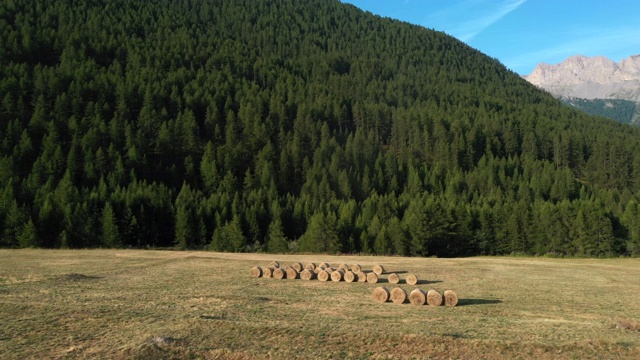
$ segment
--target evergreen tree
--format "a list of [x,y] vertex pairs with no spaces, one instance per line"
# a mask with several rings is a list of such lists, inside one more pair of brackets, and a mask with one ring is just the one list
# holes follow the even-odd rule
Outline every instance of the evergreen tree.
[[122,246],[122,242],[120,237],[120,233],[118,228],[117,223],[113,209],[110,203],[108,201],[103,208],[101,220],[101,225],[102,245],[109,248],[118,248]]
[[285,253],[289,251],[288,242],[284,234],[282,223],[279,219],[275,219],[277,220],[272,221],[269,227],[268,233],[267,246],[268,251],[272,253]]

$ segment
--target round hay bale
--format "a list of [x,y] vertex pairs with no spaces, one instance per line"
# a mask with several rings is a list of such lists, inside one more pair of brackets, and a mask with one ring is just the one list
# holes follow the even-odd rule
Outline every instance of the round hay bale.
[[341,264],[338,266],[338,270],[341,270],[346,273],[346,272],[350,270],[348,266],[345,264]]
[[284,269],[278,268],[273,271],[273,277],[276,279],[285,279],[287,275],[287,273]]
[[313,270],[315,274],[317,274],[322,271],[324,271],[324,269],[320,267],[317,267]]
[[334,282],[339,282],[343,280],[344,272],[341,270],[336,270],[331,273],[331,280]]
[[317,275],[318,280],[324,282],[328,281],[328,280],[330,276],[328,272],[324,270],[321,270]]
[[292,265],[293,269],[294,269],[298,272],[301,272],[304,268],[303,264],[298,262]]
[[256,266],[252,268],[251,267],[250,273],[251,277],[255,278],[260,277],[262,276],[263,272],[261,267],[260,266]]
[[330,274],[338,269],[331,267],[326,267],[324,270],[330,273]]
[[345,282],[351,283],[357,280],[358,279],[357,275],[353,272],[352,271],[348,271],[344,273],[344,278]]
[[420,306],[425,304],[426,300],[426,293],[421,289],[417,288],[412,291],[409,296],[410,303],[414,305]]
[[300,274],[300,278],[304,280],[312,280],[316,277],[316,273],[313,271],[309,269],[304,269]]
[[272,273],[275,269],[279,268],[273,265],[271,265],[267,268],[271,269]]
[[356,273],[358,281],[359,282],[367,282],[367,274],[365,272],[361,271]]
[[450,290],[446,290],[444,293],[444,302],[446,306],[456,306],[458,303],[458,297],[456,293],[454,291]]
[[427,292],[427,304],[431,306],[441,306],[443,302],[443,298],[441,294],[437,291],[432,289]]
[[367,282],[372,283],[377,283],[378,281],[378,275],[373,272],[369,273],[368,273],[366,277],[367,281]]
[[277,261],[271,261],[269,264],[270,268],[272,265],[274,268],[278,268],[280,267],[280,263]]
[[390,297],[393,303],[397,304],[401,304],[405,302],[407,298],[407,294],[405,290],[399,287],[395,287],[397,288],[392,289],[390,295]]
[[362,271],[362,269],[361,265],[357,264],[355,264],[351,266],[351,271],[355,272],[353,273],[357,273],[361,271]]
[[289,279],[294,279],[298,278],[299,273],[296,269],[292,267],[288,267],[286,270],[286,278]]
[[376,287],[373,291],[372,295],[375,301],[382,303],[384,303],[388,301],[390,296],[389,290],[385,287]]
[[312,271],[316,269],[316,264],[311,262],[312,263],[306,263],[304,267],[306,269],[312,270]]
[[272,278],[273,276],[273,271],[270,267],[266,267],[268,268],[263,269],[263,277],[268,278]]
[[323,268],[325,268],[325,269],[330,267],[330,264],[325,262],[326,263],[321,263],[317,266],[319,266]]
[[413,274],[408,274],[405,280],[407,284],[412,285],[416,285],[418,282],[418,278]]
[[373,272],[378,275],[380,275],[384,273],[384,269],[382,265],[375,265],[373,268]]
[[389,283],[394,284],[398,284],[400,280],[399,276],[395,273],[391,273],[390,275],[389,273],[388,279]]

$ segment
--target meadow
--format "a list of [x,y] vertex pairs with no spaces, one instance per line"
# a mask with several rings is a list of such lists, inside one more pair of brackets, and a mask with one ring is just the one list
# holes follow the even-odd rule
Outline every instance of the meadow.
[[[83,358],[206,358],[210,359],[299,358],[310,359],[487,358],[583,359],[588,358],[640,358],[640,259],[561,259],[520,257],[422,258],[310,255],[236,254],[229,253],[126,250],[28,250],[0,250],[0,359]],[[327,262],[334,266],[341,264],[359,264],[369,271],[375,264],[383,264],[387,271],[416,274],[421,281],[417,286],[399,285],[409,292],[414,288],[456,291],[460,300],[457,307],[436,307],[374,302],[370,294],[376,286],[396,287],[386,282],[384,274],[379,284],[250,278],[249,271],[252,266],[268,264],[273,259],[285,265],[295,262]]]

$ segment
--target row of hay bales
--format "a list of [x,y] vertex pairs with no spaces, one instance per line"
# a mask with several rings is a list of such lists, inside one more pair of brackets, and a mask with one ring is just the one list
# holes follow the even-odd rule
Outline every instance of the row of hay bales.
[[[276,261],[272,261],[267,267],[255,266],[250,270],[250,275],[255,278],[260,277],[280,279],[295,279],[312,280],[316,279],[323,282],[329,281],[338,282],[342,281],[349,282],[362,282],[377,283],[382,275],[385,271],[383,265],[375,265],[371,271],[365,271],[360,264],[355,264],[350,267],[346,264],[342,264],[337,267],[333,267],[329,264],[324,262],[320,263],[310,263],[304,264],[297,262],[283,268],[280,263]],[[409,274],[406,278],[407,283],[412,284],[416,284],[418,280],[415,275]],[[392,277],[397,284],[400,280],[397,274],[390,274],[390,281]]]
[[[262,277],[280,279],[295,279],[312,280],[316,279],[322,282],[334,281],[378,283],[380,276],[386,272],[382,265],[374,265],[371,271],[365,271],[359,264],[351,265],[342,264],[335,268],[326,262],[301,264],[299,261],[282,268],[278,261],[272,261],[267,267],[255,266],[250,270],[250,275],[255,278]],[[458,302],[457,294],[451,290],[446,290],[444,293],[431,289],[426,292],[422,289],[416,288],[409,294],[403,289],[399,287],[394,288],[390,291],[385,287],[378,287],[373,290],[373,297],[376,301],[384,303],[390,301],[397,304],[408,302],[415,305],[442,306],[440,305],[456,306]],[[397,273],[392,272],[388,274],[387,280],[392,284],[399,284],[402,280]],[[416,285],[419,281],[416,275],[408,274],[403,279],[408,285]]]
[[408,294],[405,290],[399,287],[394,288],[390,291],[385,287],[378,287],[374,289],[372,294],[375,301],[383,303],[390,301],[396,304],[402,304],[408,302],[414,305],[420,306],[426,304],[430,306],[439,306],[443,305],[450,306],[456,306],[458,303],[458,296],[453,290],[446,290],[442,295],[438,290],[431,289],[426,292],[420,288],[416,288]]

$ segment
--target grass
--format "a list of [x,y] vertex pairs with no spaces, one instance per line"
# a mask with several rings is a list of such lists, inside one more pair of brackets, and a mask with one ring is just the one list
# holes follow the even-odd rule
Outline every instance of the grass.
[[[305,255],[225,254],[203,252],[89,250],[0,250],[0,359],[49,358],[202,358],[225,359],[282,358],[466,358],[548,358],[640,358],[640,259],[605,259],[498,258],[490,257],[452,259]],[[251,278],[248,273],[252,266],[268,264],[273,258],[285,265],[295,262],[327,261],[333,265],[358,263],[368,270],[378,263],[384,265],[387,272],[414,273],[422,282],[416,286],[424,289],[455,290],[460,298],[458,307],[435,307],[375,303],[370,294],[376,286],[394,287],[383,274],[378,284]],[[401,282],[408,294],[414,287]]]

